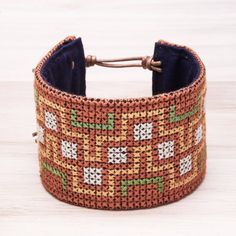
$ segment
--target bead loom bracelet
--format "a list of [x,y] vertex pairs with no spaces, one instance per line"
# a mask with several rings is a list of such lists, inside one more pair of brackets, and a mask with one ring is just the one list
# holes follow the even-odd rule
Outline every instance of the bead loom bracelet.
[[[85,56],[81,39],[70,36],[59,43],[46,54],[34,70],[35,79],[34,84],[36,110],[37,132],[33,134],[37,138],[41,181],[46,190],[58,199],[75,205],[92,208],[115,210],[149,208],[176,201],[193,192],[203,180],[206,170],[206,136],[204,103],[206,90],[205,67],[196,53],[189,48],[161,41],[155,43],[153,56],[110,59],[98,59],[94,56]],[[85,79],[86,67],[95,65],[116,68],[127,67],[141,67],[152,71],[152,96],[142,98],[114,99],[99,99],[86,97],[86,83]]]

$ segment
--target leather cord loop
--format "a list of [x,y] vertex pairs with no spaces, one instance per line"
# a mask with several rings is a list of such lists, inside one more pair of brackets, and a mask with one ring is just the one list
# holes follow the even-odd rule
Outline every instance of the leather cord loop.
[[[86,63],[86,67],[94,66],[95,65],[112,68],[116,68],[135,67],[141,67],[144,69],[148,69],[152,71],[161,72],[161,67],[160,69],[161,63],[161,61],[154,61],[152,57],[148,56],[138,57],[116,58],[118,59],[97,59],[97,57],[92,55],[88,55],[85,59]],[[140,63],[129,63],[123,64],[125,63],[115,63],[115,62],[134,61],[138,61],[138,60],[142,62]]]

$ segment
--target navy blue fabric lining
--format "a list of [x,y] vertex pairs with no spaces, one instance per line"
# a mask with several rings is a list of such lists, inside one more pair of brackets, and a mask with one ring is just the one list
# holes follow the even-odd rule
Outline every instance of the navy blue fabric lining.
[[156,61],[161,60],[162,73],[153,72],[152,81],[152,89],[153,95],[174,91],[187,86],[197,79],[200,69],[199,64],[191,53],[182,47],[172,46],[156,42],[155,45],[153,58],[155,62]]
[[[57,49],[48,60],[42,68],[41,74],[45,81],[52,86],[60,90],[73,94],[84,96],[86,95],[86,85],[85,76],[86,76],[84,51],[81,38],[72,41],[66,42]],[[187,86],[197,79],[200,69],[198,63],[191,53],[182,47],[172,46],[165,44],[157,43],[155,45],[153,59],[162,61],[162,72],[153,72],[152,79],[152,89],[153,95],[155,95],[167,92],[174,91]]]
[[67,42],[60,46],[52,55],[45,64],[42,69],[41,75],[47,83],[56,88],[63,91],[74,94],[78,95],[85,96],[86,92],[86,86],[85,77],[86,73],[85,68],[85,60],[84,51],[81,38],[79,38],[73,41]]

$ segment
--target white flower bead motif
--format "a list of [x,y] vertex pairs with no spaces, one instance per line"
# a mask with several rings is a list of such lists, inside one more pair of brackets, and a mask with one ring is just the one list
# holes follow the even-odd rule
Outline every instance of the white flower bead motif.
[[152,138],[152,130],[153,126],[152,123],[142,123],[134,125],[134,140],[147,140]]
[[127,162],[127,147],[110,147],[112,148],[108,148],[108,163],[116,164],[125,163]]
[[77,143],[67,142],[69,141],[62,140],[61,145],[61,147],[62,155],[67,158],[72,159],[77,159]]
[[183,175],[190,171],[192,168],[192,158],[191,154],[181,159],[180,160],[180,175]]
[[84,172],[84,183],[92,185],[101,185],[102,183],[102,168],[89,167],[85,167],[83,168]]
[[164,159],[169,158],[174,156],[174,141],[168,141],[166,142],[165,142],[158,144],[158,153],[159,159]]
[[50,112],[46,111],[45,112],[45,123],[46,127],[52,130],[57,130],[57,124],[56,115]]
[[203,136],[203,132],[202,125],[201,125],[196,129],[195,134],[195,145],[199,144],[201,141]]

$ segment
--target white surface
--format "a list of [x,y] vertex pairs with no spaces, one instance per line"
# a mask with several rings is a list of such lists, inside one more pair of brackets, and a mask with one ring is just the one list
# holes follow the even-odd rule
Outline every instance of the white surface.
[[[86,54],[94,54],[100,57],[144,55],[152,55],[154,44],[157,40],[162,39],[172,42],[190,46],[200,54],[208,69],[208,80],[235,80],[236,76],[235,66],[236,56],[236,4],[234,0],[182,0],[178,1],[170,0],[159,1],[155,0],[138,1],[140,0],[99,1],[91,0],[82,1],[74,0],[25,0],[21,1],[15,0],[0,0],[0,31],[1,35],[0,44],[1,57],[5,59],[1,61],[1,75],[0,80],[31,80],[31,69],[48,50],[52,46],[66,36],[72,34],[82,37]],[[134,69],[115,70],[100,68],[90,68],[88,80],[106,79],[116,84],[121,80],[141,81],[146,78],[149,82],[150,72]]]
[[[182,1],[133,1],[91,1],[59,0],[55,1],[37,0],[12,1],[0,0],[0,67],[1,71],[0,86],[0,235],[75,235],[79,236],[96,235],[125,235],[129,236],[150,235],[235,235],[236,209],[236,98],[236,84],[232,82],[236,77],[235,61],[236,31],[236,2],[219,0]],[[208,169],[205,181],[193,194],[176,203],[148,210],[117,212],[93,210],[72,206],[56,200],[43,189],[38,174],[37,148],[31,136],[31,132],[36,130],[33,97],[31,69],[50,48],[61,39],[71,34],[83,37],[86,54],[94,54],[101,57],[120,56],[149,55],[153,53],[154,42],[161,38],[169,41],[192,46],[200,55],[207,67],[208,81],[225,81],[221,82],[209,82],[207,100]],[[115,70],[94,67],[88,70],[88,95],[101,97],[128,96],[146,96],[151,94],[151,73],[140,69],[127,69]]]

